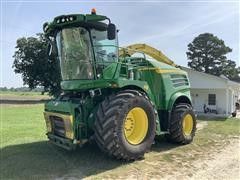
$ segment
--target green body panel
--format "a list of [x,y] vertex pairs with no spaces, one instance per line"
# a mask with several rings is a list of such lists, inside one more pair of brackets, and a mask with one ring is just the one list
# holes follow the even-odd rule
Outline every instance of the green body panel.
[[62,112],[64,114],[72,114],[72,108],[70,103],[66,101],[60,101],[56,99],[57,100],[52,100],[46,103],[45,104],[45,110],[55,112]]
[[108,18],[106,16],[98,15],[90,14],[86,14],[85,17],[86,17],[85,20],[88,21],[94,21],[92,22],[98,21],[102,21]]
[[168,109],[172,109],[173,106],[176,101],[179,97],[184,97],[190,100],[191,102],[191,99],[190,90],[186,88],[187,89],[183,90],[177,92],[171,96],[168,102]]
[[[85,139],[89,139],[94,133],[93,126],[95,119],[94,117],[99,105],[106,97],[123,89],[134,89],[146,94],[154,105],[157,111],[157,122],[156,135],[166,133],[167,129],[163,130],[164,123],[168,123],[167,115],[170,113],[174,104],[178,98],[183,97],[191,103],[190,92],[190,86],[187,73],[178,68],[160,62],[152,59],[129,57],[119,57],[117,62],[113,62],[103,70],[102,76],[89,80],[66,80],[61,82],[61,86],[66,95],[61,96],[54,100],[50,101],[45,104],[45,112],[55,112],[65,114],[73,115],[73,122],[74,140],[70,140],[73,142],[75,141],[80,142]],[[64,15],[56,17],[52,23],[45,24],[44,27],[48,27],[45,32],[46,35],[50,35],[54,34],[56,30],[67,27],[74,27],[82,23],[95,22],[106,20],[107,16],[101,16],[92,14],[94,15]],[[76,17],[74,22],[57,23],[57,21],[63,17],[70,17],[75,16]],[[48,132],[50,138],[52,134],[52,132]],[[99,63],[96,60],[95,64]]]
[[111,87],[112,82],[114,81],[110,80],[107,80],[102,79],[98,80],[74,80],[62,81],[61,84],[62,89],[67,90],[65,91],[72,90],[70,91],[77,90],[85,90],[89,89],[102,88]]

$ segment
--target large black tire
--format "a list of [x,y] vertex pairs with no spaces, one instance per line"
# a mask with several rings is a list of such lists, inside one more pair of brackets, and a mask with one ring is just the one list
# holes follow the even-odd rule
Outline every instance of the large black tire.
[[[169,134],[167,135],[167,139],[171,142],[182,144],[187,144],[191,143],[195,135],[196,129],[196,120],[194,112],[191,105],[183,103],[179,103],[173,107],[173,109],[171,113],[171,116]],[[192,129],[190,133],[186,134],[183,129],[183,126],[184,118],[188,115],[192,117]]]
[[[125,161],[135,160],[143,157],[145,152],[149,150],[154,140],[156,127],[156,116],[155,111],[153,106],[146,96],[138,91],[132,90],[123,90],[116,94],[108,97],[100,104],[95,117],[94,129],[95,133],[94,135],[96,142],[102,151],[103,151],[109,155],[118,159],[127,160]],[[125,136],[124,131],[124,122],[127,115],[129,111],[136,107],[140,107],[144,110],[148,118],[148,127],[146,135],[142,142],[134,145],[128,142]]]

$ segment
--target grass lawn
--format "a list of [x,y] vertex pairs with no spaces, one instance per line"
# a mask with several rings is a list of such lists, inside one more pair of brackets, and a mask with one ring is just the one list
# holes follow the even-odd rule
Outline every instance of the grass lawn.
[[[208,123],[205,127],[197,133],[193,143],[185,146],[178,146],[166,143],[164,140],[159,140],[152,148],[151,152],[146,154],[145,160],[127,163],[108,158],[100,152],[96,145],[92,145],[88,144],[83,147],[71,152],[64,150],[53,145],[48,142],[45,135],[45,123],[43,117],[43,105],[31,105],[26,106],[1,106],[1,140],[0,146],[1,150],[0,165],[0,179],[31,179],[35,178],[40,179],[67,178],[71,177],[80,178],[86,177],[93,178],[119,178],[119,175],[127,175],[134,171],[135,172],[139,169],[146,172],[150,165],[145,162],[154,164],[155,161],[159,160],[165,165],[171,165],[174,157],[179,157],[188,158],[189,160],[197,158],[197,155],[184,157],[186,151],[204,151],[214,148],[214,144],[230,137],[240,135],[239,126],[240,128],[240,120],[234,119],[226,119],[209,120],[199,119],[198,123]],[[157,167],[156,171],[159,171],[159,167]]]

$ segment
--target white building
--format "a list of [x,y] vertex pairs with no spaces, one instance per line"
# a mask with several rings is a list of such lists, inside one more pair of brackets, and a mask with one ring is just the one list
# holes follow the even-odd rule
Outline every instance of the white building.
[[200,114],[203,113],[210,113],[219,114],[227,116],[231,115],[231,113],[235,111],[236,108],[235,105],[237,101],[240,97],[240,83],[238,83],[231,81],[227,78],[223,76],[219,77],[204,73],[195,71],[191,69],[184,67],[181,68],[186,71],[188,74],[191,86],[191,93],[193,106],[196,112]]

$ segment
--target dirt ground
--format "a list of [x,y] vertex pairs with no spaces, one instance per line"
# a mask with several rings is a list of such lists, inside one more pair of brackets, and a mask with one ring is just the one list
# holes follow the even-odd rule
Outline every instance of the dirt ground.
[[[147,154],[145,159],[137,163],[142,163],[139,167],[136,165],[132,171],[128,171],[128,175],[115,176],[111,175],[107,176],[103,175],[103,178],[118,179],[151,179],[184,180],[189,179],[204,180],[208,179],[229,180],[235,180],[240,179],[240,141],[239,136],[232,136],[222,140],[214,143],[214,146],[198,149],[200,150],[192,150],[188,152],[177,154],[174,149],[162,152],[161,151],[161,156],[165,154],[169,154],[169,163],[164,163],[159,160],[159,158],[153,158],[158,155],[152,152]],[[208,124],[205,122],[199,122],[198,125],[198,131],[204,128]],[[175,155],[170,154],[174,152]],[[89,179],[93,179],[90,176]],[[142,165],[144,162],[145,166]]]
[[0,104],[3,105],[31,105],[43,103],[48,100],[51,98],[48,96],[43,96],[39,95],[33,96],[25,96],[9,95],[5,96],[4,93],[2,96],[1,94],[0,100]]
[[[193,162],[189,161],[188,163],[181,162],[177,170],[172,171],[170,171],[174,169],[170,168],[169,167],[168,171],[172,173],[170,174],[160,178],[163,179],[197,179],[197,180],[201,179],[205,180],[206,179],[220,179],[227,180],[225,179],[235,180],[240,179],[240,158],[239,139],[232,139],[226,147],[222,149],[217,149],[210,152],[206,152],[206,155],[202,156],[200,159],[192,161]],[[194,154],[189,154],[190,157]],[[168,174],[167,170],[166,172],[164,173]],[[156,176],[153,178],[157,178]]]
[[230,143],[229,145],[222,149],[213,153],[210,153],[207,158],[203,161],[199,160],[195,163],[195,167],[199,169],[196,174],[191,177],[194,179],[240,179],[240,152],[239,139],[233,139]]

